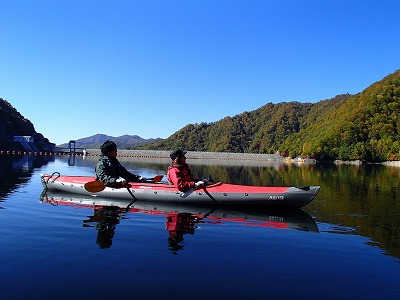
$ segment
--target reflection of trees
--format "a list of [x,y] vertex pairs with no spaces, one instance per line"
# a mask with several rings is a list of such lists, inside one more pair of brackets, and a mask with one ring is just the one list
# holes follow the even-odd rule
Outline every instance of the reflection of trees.
[[[400,177],[400,173],[398,168],[392,168],[379,165],[348,166],[344,165],[328,165],[326,166],[321,166],[313,172],[314,179],[316,183],[322,186],[318,199],[324,200],[317,203],[312,203],[306,206],[305,210],[309,209],[315,211],[317,215],[328,222],[355,228],[360,235],[371,238],[390,254],[400,258],[400,203],[399,199]],[[328,185],[328,189],[323,187]]]
[[[155,163],[143,161],[134,160],[131,158],[122,157],[118,157],[119,161],[130,171],[139,173],[143,173],[143,170],[148,170],[154,174],[166,174],[168,166],[168,162],[164,163],[155,162]],[[76,156],[74,162],[74,167],[82,167],[92,169],[94,175],[94,168],[99,159],[99,156],[89,156],[85,157],[81,156]],[[68,164],[70,160],[69,156],[62,156],[58,158],[64,160],[65,160]]]
[[400,173],[398,168],[392,168],[379,165],[366,165],[360,166],[327,164],[307,165],[297,165],[293,164],[273,166],[209,166],[191,165],[192,172],[199,177],[213,176],[216,181],[252,185],[291,186],[320,185],[321,189],[316,200],[307,205],[304,209],[313,212],[312,214],[321,217],[325,216],[328,223],[333,223],[349,227],[356,228],[359,234],[370,238],[377,242],[392,255],[400,258]]
[[196,177],[206,177],[210,175],[217,181],[239,184],[273,186],[285,186],[308,185],[314,185],[311,174],[313,173],[314,165],[309,165],[305,167],[299,167],[295,165],[288,165],[280,164],[282,165],[260,166],[210,166],[192,165],[191,168]]
[[[83,227],[95,227],[98,232],[97,234],[97,238],[96,242],[99,246],[102,249],[111,247],[113,238],[115,233],[116,225],[118,224],[122,214],[120,208],[113,206],[108,206],[110,207],[95,208],[93,216],[88,216],[89,220],[83,220]],[[94,222],[97,224],[94,226],[92,226],[87,223],[93,223]]]
[[32,176],[33,170],[35,168],[39,168],[44,165],[48,163],[49,161],[54,160],[54,156],[48,156],[26,155],[5,156],[1,155],[0,158],[0,176],[1,180],[0,189],[0,197],[4,198],[11,192],[17,188],[21,185],[29,181]]

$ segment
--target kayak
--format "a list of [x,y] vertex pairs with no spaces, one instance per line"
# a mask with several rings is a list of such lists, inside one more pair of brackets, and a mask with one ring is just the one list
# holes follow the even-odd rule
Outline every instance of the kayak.
[[216,205],[220,204],[229,205],[261,205],[291,207],[299,208],[311,202],[317,195],[321,186],[289,187],[267,186],[255,186],[232,184],[218,182],[210,184],[196,190],[190,190],[186,193],[182,193],[172,185],[166,182],[131,182],[124,188],[103,187],[101,191],[95,192],[90,192],[86,187],[95,181],[95,176],[63,176],[58,171],[51,174],[40,174],[41,182],[45,190],[59,191],[73,194],[96,197],[119,199],[126,199],[136,201],[148,201],[168,203],[209,204]]
[[185,193],[181,192],[171,184],[164,182],[131,182],[125,187],[121,188],[105,187],[99,192],[90,192],[84,187],[89,183],[95,182],[95,176],[62,176],[58,171],[51,174],[40,174],[43,187],[47,190],[52,190],[87,196],[120,199],[127,199],[137,201],[149,201],[171,203],[205,204],[254,205],[262,205],[292,207],[300,208],[313,200],[319,192],[320,186],[290,187],[260,186],[254,186],[231,184],[217,182],[196,190],[190,190]]
[[[98,215],[101,210],[108,217],[115,214],[106,212],[118,212],[118,217],[122,213],[139,213],[151,215],[165,215],[167,219],[166,224],[166,229],[170,230],[177,227],[182,226],[186,228],[191,225],[184,222],[191,221],[195,223],[203,223],[205,219],[209,223],[218,225],[224,222],[231,222],[240,223],[247,226],[264,227],[278,229],[291,229],[312,232],[319,232],[317,225],[313,218],[308,214],[300,209],[289,209],[285,210],[281,209],[267,208],[263,209],[252,207],[242,207],[225,205],[221,206],[196,205],[146,201],[132,201],[132,199],[110,199],[104,198],[70,194],[61,192],[44,190],[40,197],[40,202],[60,206],[68,206],[76,208],[94,209],[94,215]],[[88,218],[93,221],[96,218]]]

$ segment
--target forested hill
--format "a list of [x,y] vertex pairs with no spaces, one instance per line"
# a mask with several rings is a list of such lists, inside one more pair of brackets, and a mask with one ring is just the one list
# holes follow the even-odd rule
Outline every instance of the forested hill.
[[302,103],[294,102],[273,104],[269,103],[253,111],[222,119],[213,123],[189,124],[164,140],[142,147],[146,149],[168,150],[178,148],[195,151],[237,152],[248,153],[274,153],[278,150],[282,155],[294,157],[299,155],[322,160],[335,160],[333,159],[375,161],[400,160],[400,123],[399,119],[400,107],[400,69],[380,81],[375,83],[356,95],[340,95],[328,100],[320,101],[316,103]]
[[13,136],[33,136],[35,140],[35,144],[39,150],[47,149],[50,145],[50,148],[55,146],[46,138],[40,133],[37,133],[33,124],[29,120],[25,118],[7,101],[1,98],[0,99],[0,148],[3,150],[10,150],[8,149],[16,150],[19,144],[18,142],[16,146],[13,142]]

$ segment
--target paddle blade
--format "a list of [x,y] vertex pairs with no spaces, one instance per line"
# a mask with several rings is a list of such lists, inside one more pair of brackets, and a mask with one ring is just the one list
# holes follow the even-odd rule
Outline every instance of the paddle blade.
[[89,192],[94,193],[99,192],[104,190],[106,186],[103,182],[99,181],[92,181],[84,184],[84,188]]
[[163,176],[164,175],[158,175],[154,177],[153,178],[153,182],[160,182],[162,180]]

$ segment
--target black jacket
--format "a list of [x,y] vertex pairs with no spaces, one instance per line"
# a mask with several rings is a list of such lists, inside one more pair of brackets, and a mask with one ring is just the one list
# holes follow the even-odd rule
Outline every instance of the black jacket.
[[115,186],[119,184],[115,181],[121,177],[128,181],[140,181],[140,176],[129,172],[126,168],[122,166],[116,158],[111,158],[107,156],[101,156],[95,168],[96,180],[100,180],[108,186]]

